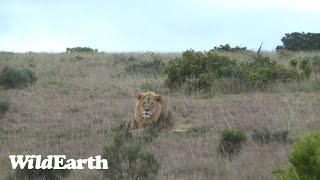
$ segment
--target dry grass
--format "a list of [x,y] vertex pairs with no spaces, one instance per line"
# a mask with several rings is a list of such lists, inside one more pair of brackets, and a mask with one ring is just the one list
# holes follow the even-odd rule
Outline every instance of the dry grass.
[[[13,106],[7,114],[0,119],[0,179],[6,176],[10,169],[9,154],[65,154],[72,158],[84,158],[101,154],[104,146],[109,144],[108,131],[122,121],[131,119],[136,93],[140,91],[146,82],[154,82],[166,97],[175,116],[177,123],[184,124],[189,124],[194,127],[209,127],[209,130],[199,136],[186,136],[164,132],[151,143],[146,145],[146,149],[153,151],[160,160],[161,166],[157,179],[273,179],[272,171],[278,164],[285,164],[290,144],[276,142],[267,144],[260,144],[250,139],[247,141],[239,155],[230,160],[218,155],[216,151],[221,130],[225,128],[242,128],[249,134],[256,130],[266,129],[271,130],[287,130],[291,133],[303,131],[320,129],[320,93],[312,89],[306,90],[293,89],[288,90],[287,86],[278,86],[276,90],[266,93],[256,93],[232,95],[221,95],[206,99],[175,93],[171,93],[165,89],[163,84],[164,76],[154,77],[148,77],[140,75],[131,75],[126,72],[124,67],[131,56],[147,61],[152,59],[152,53],[84,54],[10,54],[0,53],[0,68],[8,64],[13,66],[30,68],[34,70],[39,78],[35,86],[23,89],[3,90],[0,95],[10,97]],[[102,179],[101,172],[94,170],[79,170],[71,172],[70,179]],[[296,53],[281,55],[268,52],[264,53],[284,63],[292,57],[314,55],[320,53]],[[182,54],[176,53],[158,54],[165,62]],[[231,54],[230,56],[246,60],[251,58],[244,55]]]

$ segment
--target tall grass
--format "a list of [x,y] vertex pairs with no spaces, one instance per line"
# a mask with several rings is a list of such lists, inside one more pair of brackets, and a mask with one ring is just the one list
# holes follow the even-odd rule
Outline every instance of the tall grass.
[[[310,79],[289,83],[280,83],[263,92],[246,92],[227,94],[223,91],[219,92],[213,90],[207,93],[197,92],[193,94],[187,95],[177,91],[170,91],[164,84],[167,75],[160,73],[156,76],[149,76],[139,73],[127,73],[126,67],[130,62],[129,58],[133,57],[140,62],[151,62],[155,59],[153,53],[97,53],[93,54],[79,53],[58,54],[36,53],[0,53],[0,68],[3,69],[6,65],[20,69],[32,69],[38,77],[36,84],[27,88],[1,90],[1,96],[10,97],[11,103],[10,109],[0,119],[0,179],[8,174],[11,168],[8,159],[8,154],[65,154],[69,157],[76,158],[82,158],[100,154],[105,146],[110,146],[113,138],[108,135],[111,129],[123,121],[131,120],[136,99],[135,94],[140,91],[151,90],[157,91],[163,95],[179,126],[192,127],[184,136],[169,132],[160,133],[152,142],[141,147],[142,150],[154,152],[161,165],[156,178],[161,179],[273,179],[272,171],[277,165],[286,163],[291,144],[280,141],[271,141],[267,143],[262,143],[249,138],[236,157],[230,159],[220,156],[216,150],[219,145],[219,135],[222,129],[242,129],[246,134],[250,135],[255,132],[288,132],[288,139],[301,132],[320,129],[319,119],[320,115],[319,73],[312,71]],[[287,52],[282,54],[273,52],[262,52],[263,56],[267,56],[286,66],[290,66],[289,60],[317,56],[320,52]],[[85,170],[70,172],[69,179],[102,179],[103,177],[99,171]],[[232,59],[243,62],[253,60],[251,55],[237,52],[218,52]],[[166,64],[172,59],[181,57],[181,53],[159,53],[162,62]]]

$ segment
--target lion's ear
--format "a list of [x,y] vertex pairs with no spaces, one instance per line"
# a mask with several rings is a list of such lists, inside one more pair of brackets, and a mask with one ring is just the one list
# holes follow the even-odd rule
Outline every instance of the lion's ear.
[[156,97],[155,95],[155,100],[159,102],[161,102],[161,98],[162,100],[161,96],[157,95]]
[[137,99],[140,100],[141,100],[143,96],[142,93],[138,93],[137,95]]

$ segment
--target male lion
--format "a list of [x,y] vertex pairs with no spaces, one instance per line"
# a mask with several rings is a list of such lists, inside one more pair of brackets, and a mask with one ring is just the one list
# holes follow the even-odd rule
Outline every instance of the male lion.
[[159,95],[153,92],[147,91],[149,92],[139,93],[137,97],[137,102],[135,108],[134,116],[132,125],[134,129],[138,129],[146,127],[148,125],[155,124],[159,124],[165,125],[165,123],[169,123],[170,117],[169,117],[171,113],[169,112],[167,107],[162,97]]

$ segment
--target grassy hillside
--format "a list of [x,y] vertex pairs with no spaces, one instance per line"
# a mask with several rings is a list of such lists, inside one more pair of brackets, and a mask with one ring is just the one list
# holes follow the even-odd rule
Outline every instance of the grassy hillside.
[[[267,91],[236,94],[228,94],[218,93],[205,96],[197,94],[186,95],[178,91],[172,92],[164,86],[165,74],[151,75],[131,64],[137,62],[152,62],[156,57],[166,64],[170,60],[182,55],[178,53],[88,53],[78,54],[74,53],[62,54],[30,53],[19,54],[2,52],[0,56],[0,69],[7,65],[19,68],[27,68],[35,72],[38,78],[36,84],[25,88],[1,89],[1,98],[9,98],[11,102],[11,107],[8,112],[1,114],[0,121],[0,178],[7,176],[11,169],[8,155],[13,154],[65,154],[71,158],[84,158],[102,154],[103,147],[111,143],[109,135],[110,130],[122,122],[132,118],[136,94],[141,91],[150,90],[157,91],[166,98],[178,124],[183,124],[194,128],[183,135],[165,132],[146,145],[144,149],[152,151],[160,161],[161,165],[157,179],[168,179],[274,179],[272,172],[277,166],[287,163],[287,155],[291,146],[290,139],[301,132],[320,129],[320,81],[319,74],[313,72],[310,79],[286,84],[277,84]],[[243,146],[239,154],[231,159],[219,155],[216,150],[219,142],[219,135],[224,128],[236,128],[245,130],[249,138]],[[285,52],[277,53],[264,51],[263,55],[267,56],[288,67],[290,59],[299,59],[320,55],[319,52]],[[103,179],[101,172],[96,170],[79,170],[71,172],[69,179]],[[256,138],[258,133],[276,133],[278,132],[289,132],[289,141],[275,140],[265,143]],[[245,53],[227,53],[219,52],[239,61],[252,61],[252,56]]]

